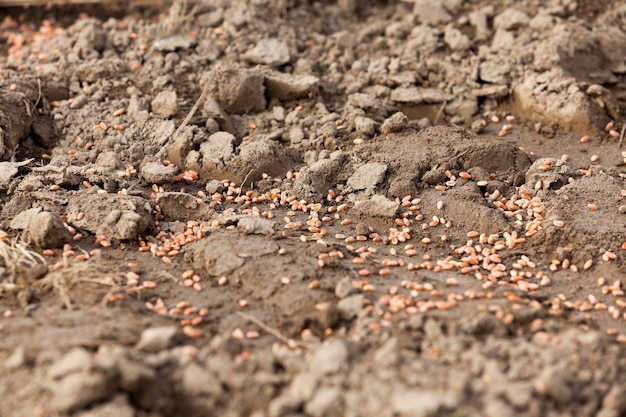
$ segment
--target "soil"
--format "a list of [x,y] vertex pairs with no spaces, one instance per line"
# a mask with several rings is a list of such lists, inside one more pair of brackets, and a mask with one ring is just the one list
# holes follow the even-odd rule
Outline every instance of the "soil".
[[224,415],[265,417],[372,416],[618,416],[626,414],[626,305],[622,275],[626,270],[626,154],[623,145],[626,96],[626,5],[618,1],[559,0],[541,1],[416,0],[402,1],[213,0],[106,7],[99,5],[0,9],[0,416],[157,417]]

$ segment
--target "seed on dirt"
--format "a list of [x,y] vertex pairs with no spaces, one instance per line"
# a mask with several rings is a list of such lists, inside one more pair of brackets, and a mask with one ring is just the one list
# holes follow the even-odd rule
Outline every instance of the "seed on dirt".
[[202,336],[202,331],[199,329],[190,325],[188,325],[183,327],[183,334],[188,337],[194,339],[198,338]]
[[560,220],[554,220],[553,223],[553,225],[560,228],[564,226],[564,221]]
[[598,162],[600,158],[599,157],[599,156],[595,154],[590,157],[591,162]]
[[238,302],[239,307],[244,308],[248,305],[248,303],[246,299],[240,299]]
[[227,285],[228,281],[227,277],[223,276],[218,279],[218,284],[219,286],[223,286]]
[[58,191],[60,188],[60,186],[55,184],[51,185],[50,185],[49,189],[51,190],[49,191]]
[[148,289],[152,289],[156,288],[157,285],[156,282],[148,280],[144,281],[143,280],[142,285],[143,287]]
[[580,140],[581,143],[587,143],[590,139],[591,138],[587,135],[583,136]]
[[244,337],[245,336],[243,331],[241,328],[237,327],[231,332],[231,337],[234,339],[238,340],[242,340]]
[[255,340],[259,338],[260,337],[260,333],[256,330],[250,330],[246,332],[246,338],[251,340]]
[[195,284],[194,283],[192,279],[185,279],[183,282],[183,286],[187,287],[191,287]]
[[4,311],[3,316],[5,318],[9,318],[13,317],[13,313],[12,310],[8,309]]
[[596,204],[588,204],[587,206],[588,210],[593,211],[597,211],[598,208]]
[[51,256],[50,257],[55,255],[54,251],[50,249],[43,250],[43,255],[47,256]]

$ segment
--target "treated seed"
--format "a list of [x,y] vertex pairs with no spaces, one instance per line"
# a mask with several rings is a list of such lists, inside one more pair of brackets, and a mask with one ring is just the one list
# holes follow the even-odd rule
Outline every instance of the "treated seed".
[[370,274],[369,270],[365,269],[362,269],[358,271],[358,275],[362,277],[366,277],[370,275]]

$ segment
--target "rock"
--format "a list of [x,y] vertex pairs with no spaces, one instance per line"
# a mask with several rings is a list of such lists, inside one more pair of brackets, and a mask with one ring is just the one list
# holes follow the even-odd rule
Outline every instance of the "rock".
[[248,235],[252,234],[269,236],[273,235],[275,231],[274,228],[276,223],[267,219],[245,215],[238,215],[225,218],[222,223],[225,225],[236,224],[238,230],[242,231],[244,234]]
[[178,171],[177,167],[173,165],[169,165],[165,166],[160,162],[151,162],[141,167],[141,175],[143,179],[149,183],[154,184],[160,184],[172,181],[174,177]]
[[144,330],[141,335],[140,339],[135,347],[135,349],[145,352],[152,353],[158,352],[176,345],[181,339],[179,328],[175,326],[165,326],[161,327],[154,327]]
[[188,35],[177,35],[179,34],[162,39],[158,39],[153,42],[153,46],[156,50],[164,52],[173,52],[177,50],[186,50],[191,48],[197,44],[197,40],[193,37]]
[[487,313],[480,313],[475,315],[465,317],[460,324],[460,330],[464,333],[479,337],[492,335],[498,337],[504,337],[508,332],[506,325],[492,315]]
[[353,319],[361,315],[364,310],[363,309],[364,296],[361,294],[357,294],[348,296],[337,303],[337,308],[340,314],[342,319],[348,321]]
[[16,369],[21,367],[26,364],[28,359],[26,355],[24,347],[21,345],[14,349],[12,354],[4,361],[4,367],[7,369]]
[[382,219],[391,219],[395,218],[400,206],[397,202],[387,199],[385,196],[377,194],[372,197],[371,199],[357,202],[354,209],[361,219],[376,217]]
[[518,415],[506,402],[498,398],[491,398],[485,402],[485,406],[483,414],[486,417],[513,417]]
[[245,235],[238,239],[232,239],[232,237],[226,234],[217,232],[204,239],[193,244],[189,253],[184,256],[194,263],[194,267],[199,271],[210,276],[220,276],[228,274],[240,267],[245,263],[246,258],[256,258],[278,252],[278,246],[273,240],[269,240],[265,237],[254,235]]
[[617,417],[623,415],[626,410],[626,391],[621,384],[617,384],[612,387],[605,396],[602,402],[602,406],[600,410],[596,415],[596,417]]
[[264,110],[266,105],[265,94],[264,77],[260,71],[254,70],[231,68],[233,69],[220,69],[216,71],[212,81],[212,86],[211,91],[215,93],[215,97],[223,109],[229,113],[241,114],[256,111]]
[[202,156],[202,168],[205,172],[216,173],[221,173],[235,156],[236,137],[227,132],[216,132],[210,136],[207,140],[200,145],[200,153]]
[[170,118],[175,116],[178,111],[177,94],[173,91],[162,91],[152,100],[151,105],[152,111],[158,116],[165,118]]
[[149,117],[148,104],[144,99],[136,95],[132,95],[129,101],[128,109],[127,111],[129,116],[135,121],[139,123],[143,123],[147,121]]
[[340,339],[333,339],[318,348],[314,353],[309,365],[311,370],[316,377],[321,378],[348,369],[348,350],[344,341]]
[[377,185],[383,181],[387,170],[387,165],[376,163],[369,163],[359,167],[352,176],[348,180],[346,184],[354,190],[366,190],[373,191]]
[[126,399],[123,395],[119,395],[111,401],[101,405],[96,406],[90,410],[81,412],[75,415],[75,417],[135,417],[135,412],[133,407],[129,405]]
[[216,397],[222,393],[222,389],[220,381],[208,370],[193,362],[191,362],[184,368],[182,375],[182,385],[186,393],[193,395],[210,396]]
[[116,387],[112,380],[99,373],[93,372],[81,372],[68,375],[59,381],[51,384],[50,388],[53,392],[53,397],[50,403],[50,409],[63,413],[69,413],[77,411],[109,397],[114,391]]
[[19,172],[20,168],[27,165],[33,161],[32,158],[25,161],[19,162],[0,162],[0,190],[4,190],[9,184],[11,179]]
[[357,289],[352,285],[352,281],[349,277],[345,277],[338,281],[335,287],[335,294],[338,298],[343,299],[357,292]]
[[374,361],[379,365],[385,368],[392,368],[397,364],[400,357],[399,352],[399,345],[397,337],[392,337],[384,343],[374,354]]
[[380,129],[381,133],[385,134],[397,132],[404,130],[408,124],[408,118],[405,114],[401,112],[397,112],[388,118],[384,120],[384,121]]
[[560,159],[550,158],[540,158],[535,161],[526,172],[525,180],[527,188],[531,190],[537,188],[537,182],[541,181],[540,185],[542,189],[546,190],[550,189],[557,190],[569,183],[568,178],[574,174],[573,170],[568,164],[568,163]]
[[407,388],[396,387],[390,400],[393,412],[400,416],[421,417],[437,417],[442,409],[453,409],[456,401],[451,394],[444,394],[432,391],[422,390],[411,390]]
[[266,71],[264,74],[264,83],[267,94],[270,98],[287,101],[303,98],[312,98],[318,93],[319,79],[311,75],[299,75],[284,73],[276,71]]
[[445,24],[451,21],[452,17],[448,11],[443,6],[440,1],[434,0],[419,0],[415,2],[413,10],[414,15],[422,24],[426,25],[437,26],[441,24]]
[[93,359],[90,353],[84,348],[77,347],[68,352],[50,366],[47,371],[47,376],[52,379],[60,379],[72,373],[89,371],[92,367]]
[[71,241],[71,235],[65,227],[63,222],[58,214],[45,211],[40,212],[32,215],[29,220],[26,230],[32,243],[37,247],[42,248],[58,248]]
[[104,152],[99,154],[96,160],[96,165],[99,167],[106,168],[110,170],[114,170],[121,167],[122,165],[121,161],[116,153],[112,151],[107,151],[109,152]]
[[493,24],[495,29],[514,30],[518,29],[529,24],[530,19],[527,14],[517,9],[510,8],[505,10],[494,18],[494,22]]
[[467,50],[471,47],[472,43],[468,36],[464,34],[459,30],[450,25],[445,28],[444,35],[444,42],[449,46],[452,51],[463,51]]
[[355,118],[355,130],[370,136],[374,135],[376,130],[376,122],[372,119],[368,117],[362,117],[360,116]]
[[68,222],[78,228],[92,233],[98,236],[103,235],[109,240],[118,241],[135,240],[153,226],[152,210],[149,204],[142,198],[117,194],[88,194],[80,193],[71,197],[67,209],[67,213],[85,213],[84,217],[80,219],[68,218]]
[[581,90],[577,84],[575,78],[564,75],[561,69],[555,68],[545,72],[539,73],[528,71],[513,86],[514,100],[522,116],[536,122],[551,124],[559,124],[580,132],[586,132],[590,134],[599,134],[615,111],[616,106],[611,94],[603,94],[596,97]]
[[344,415],[344,401],[341,389],[337,387],[320,387],[315,393],[312,399],[305,404],[304,410],[306,414],[312,417],[339,417]]
[[286,43],[277,39],[263,39],[258,42],[254,48],[250,50],[245,54],[245,58],[250,62],[254,64],[259,64],[271,66],[278,66],[286,64],[290,61],[290,56],[289,49]]
[[420,104],[441,103],[445,101],[449,101],[453,99],[453,96],[433,88],[409,87],[399,87],[391,91],[391,100],[396,102],[416,105]]
[[298,175],[293,184],[292,191],[295,195],[300,195],[305,198],[315,196],[320,198],[326,195],[329,189],[335,187],[340,173],[345,167],[344,163],[346,156],[343,152],[337,151],[328,158],[321,159],[308,166],[301,168]]
[[553,399],[557,404],[562,405],[568,404],[574,394],[569,385],[569,374],[565,369],[555,366],[547,366],[535,380],[534,385],[535,391],[539,394]]
[[499,61],[487,60],[489,61],[482,62],[479,66],[479,76],[480,80],[488,83],[501,84],[508,84],[510,81],[509,74],[511,73],[512,69],[508,63]]
[[188,193],[174,192],[165,192],[158,195],[156,202],[161,209],[165,221],[177,221],[186,222],[189,218],[202,219],[208,219],[213,212],[209,205],[201,201],[196,197]]
[[473,11],[469,15],[469,20],[471,24],[475,27],[477,40],[483,40],[488,39],[491,34],[488,22],[489,17],[487,13],[482,9]]
[[348,104],[354,107],[366,110],[372,108],[376,106],[376,99],[369,94],[363,93],[355,93],[348,96]]

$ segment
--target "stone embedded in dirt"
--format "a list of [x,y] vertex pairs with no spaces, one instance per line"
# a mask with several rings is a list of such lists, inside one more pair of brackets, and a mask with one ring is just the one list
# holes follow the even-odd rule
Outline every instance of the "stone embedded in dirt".
[[311,370],[316,377],[320,379],[339,372],[348,369],[349,365],[349,353],[346,343],[341,339],[336,338],[329,341],[317,348],[312,357],[309,365]]
[[449,393],[439,393],[434,391],[411,389],[400,386],[395,386],[394,392],[390,400],[391,408],[396,415],[403,417],[434,417],[439,415],[444,410],[453,410],[456,405],[457,399]]
[[116,390],[116,385],[115,380],[99,372],[91,371],[70,374],[59,381],[50,384],[49,389],[53,392],[53,397],[49,405],[52,410],[63,413],[70,413],[80,410],[109,397]]
[[85,213],[81,219],[75,218],[68,218],[68,222],[77,228],[94,234],[98,236],[104,235],[109,240],[118,241],[135,240],[153,226],[152,209],[147,201],[142,198],[132,196],[113,194],[97,194],[77,193],[69,198],[67,213]]
[[395,201],[387,199],[384,195],[377,194],[368,200],[358,201],[353,209],[361,219],[367,219],[376,218],[385,220],[385,219],[389,220],[395,218],[398,212],[400,205]]
[[217,172],[223,172],[227,166],[235,156],[235,149],[237,141],[234,135],[227,132],[216,132],[210,136],[207,140],[200,145],[200,153],[202,156],[202,168],[204,171]]
[[502,12],[497,15],[494,19],[493,25],[496,30],[500,29],[509,30],[515,30],[527,25],[530,19],[527,14],[520,10],[512,8],[508,8]]
[[238,215],[229,217],[223,219],[222,224],[227,225],[236,224],[237,229],[248,235],[253,234],[269,236],[273,235],[275,231],[274,227],[276,223],[267,219],[245,215]]
[[190,362],[182,372],[182,385],[187,393],[193,395],[197,395],[213,397],[219,396],[222,392],[222,387],[219,379],[208,370],[202,367],[198,363]]
[[533,121],[559,124],[580,132],[587,132],[591,134],[599,134],[610,119],[615,116],[616,103],[607,89],[607,94],[591,95],[582,90],[575,79],[571,77],[564,76],[561,69],[556,68],[542,73],[526,72],[522,78],[514,84],[513,91],[514,96],[513,103],[516,109]]
[[257,42],[256,46],[244,55],[247,60],[252,63],[266,65],[275,67],[283,65],[290,61],[290,55],[288,46],[285,42],[277,39],[273,39],[263,39]]
[[345,277],[338,281],[335,287],[335,294],[337,298],[343,299],[357,292],[357,289],[352,285],[352,281],[349,277]]
[[117,396],[111,401],[104,404],[98,405],[89,410],[83,411],[75,415],[75,417],[135,417],[135,412],[132,406],[128,402],[124,395]]
[[10,226],[12,229],[23,230],[27,233],[32,243],[39,248],[58,248],[71,241],[71,236],[65,227],[59,215],[51,212],[41,210],[41,208],[32,208],[21,212],[12,219]]
[[387,165],[376,163],[368,163],[357,168],[354,174],[347,180],[347,185],[354,190],[366,190],[373,191],[377,185],[383,181],[387,170]]
[[43,211],[31,216],[26,230],[33,244],[40,248],[58,248],[71,241],[71,235],[65,227],[59,215],[51,212]]
[[245,264],[246,258],[259,258],[274,253],[278,250],[278,246],[275,242],[264,237],[253,235],[241,236],[235,240],[229,238],[229,234],[220,232],[215,232],[208,237],[190,245],[185,253],[185,259],[189,258],[193,263],[198,272],[211,276],[220,276],[228,274]]
[[321,159],[310,165],[301,168],[298,175],[293,183],[292,190],[294,194],[307,198],[314,196],[321,197],[326,195],[329,189],[334,188],[340,175],[340,171],[345,168],[345,163],[346,155],[340,151],[335,151],[327,158]]
[[468,36],[466,35],[458,29],[450,25],[445,28],[444,35],[444,41],[449,47],[453,51],[465,51],[471,47],[472,43]]
[[173,165],[164,165],[160,162],[151,162],[141,167],[141,175],[143,179],[149,183],[154,184],[161,184],[167,182],[172,181],[174,177],[178,171],[177,167]]
[[381,133],[385,134],[397,132],[404,130],[408,124],[408,117],[404,113],[400,112],[396,112],[391,116],[389,118],[385,119],[380,129]]
[[270,98],[274,98],[285,101],[314,97],[318,93],[319,78],[311,75],[305,75],[291,74],[274,71],[264,71],[265,87],[267,94]]
[[376,123],[372,118],[359,116],[354,119],[355,130],[370,136],[374,135],[376,130]]
[[30,159],[28,161],[20,162],[0,162],[0,190],[5,190],[8,186],[12,178],[18,173],[20,168],[28,164],[34,160]]
[[447,23],[451,21],[452,17],[443,5],[441,1],[435,0],[417,0],[414,5],[413,14],[418,21],[425,25],[429,25],[434,26]]
[[129,101],[128,110],[127,108],[128,115],[132,117],[136,122],[140,123],[144,123],[148,120],[149,116],[149,107],[147,101],[137,95],[132,95]]
[[343,390],[339,387],[328,387],[324,386],[319,388],[308,402],[304,405],[304,410],[307,415],[313,417],[339,417],[344,415],[344,397]]
[[175,326],[164,326],[162,327],[154,327],[144,330],[141,335],[140,339],[135,347],[136,350],[153,353],[162,351],[176,345],[181,339],[181,333],[179,328]]
[[[52,119],[41,115],[35,109],[48,106],[47,100],[41,96],[40,84],[33,78],[19,77],[17,73],[8,70],[0,71],[0,78],[3,82],[0,86],[0,161],[11,161],[22,148],[31,150],[27,156],[41,156],[41,149],[52,148],[56,139]],[[14,84],[14,91],[9,87]],[[31,145],[26,144],[30,139]]]
[[552,158],[540,158],[535,161],[526,172],[525,178],[526,182],[526,187],[530,190],[539,188],[545,190],[550,189],[555,190],[559,189],[568,183],[568,179],[575,174],[567,162],[560,159]]
[[151,106],[153,113],[159,116],[167,119],[175,116],[178,111],[177,95],[175,91],[162,91],[151,101]]
[[556,365],[552,365],[544,368],[538,378],[535,379],[534,384],[535,391],[541,395],[548,397],[555,401],[558,404],[566,404],[571,401],[574,394],[569,386],[570,372],[563,367]]
[[264,78],[262,71],[247,69],[230,68],[232,69],[219,69],[214,72],[211,81],[211,91],[223,109],[228,113],[242,114],[251,112],[264,110],[266,106]]
[[165,221],[178,221],[185,222],[190,218],[201,220],[210,218],[213,211],[208,205],[191,194],[179,192],[165,192],[158,194],[156,202],[161,209]]
[[109,169],[110,170],[114,170],[119,168],[122,166],[122,162],[120,161],[119,157],[116,153],[112,151],[107,151],[109,152],[104,152],[99,154],[96,160],[96,165],[100,167]]
[[173,52],[177,50],[186,50],[191,48],[197,44],[197,39],[191,36],[187,35],[177,34],[166,38],[158,39],[153,42],[153,46],[157,51]]
[[10,370],[19,368],[23,366],[27,363],[28,359],[24,349],[23,345],[19,345],[21,346],[16,347],[8,358],[4,360],[3,367]]
[[56,380],[63,378],[72,373],[89,371],[93,366],[93,359],[91,354],[85,349],[81,347],[77,347],[72,349],[55,362],[48,368],[47,373],[48,378]]
[[399,87],[391,91],[390,100],[400,103],[416,105],[421,104],[443,103],[443,102],[452,100],[453,96],[442,91],[432,88],[410,87]]

